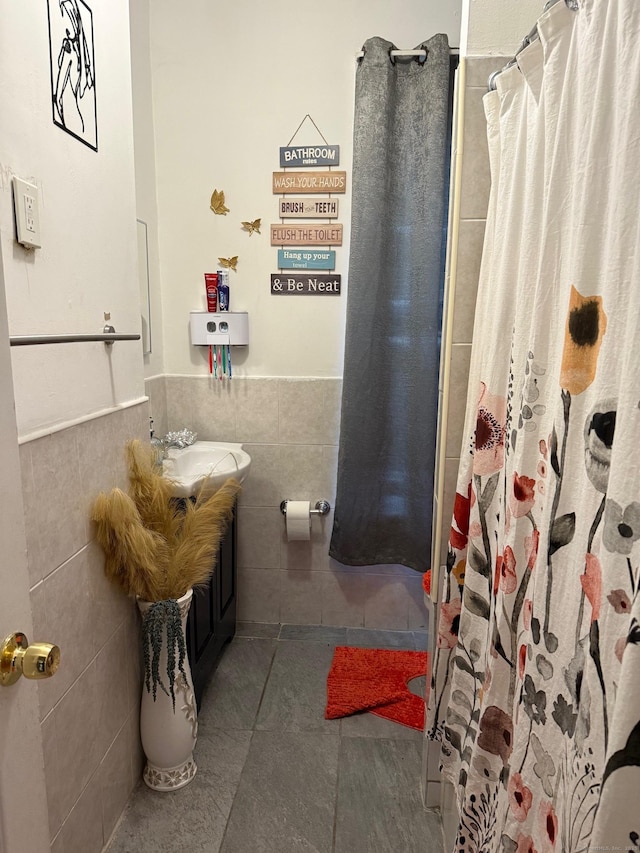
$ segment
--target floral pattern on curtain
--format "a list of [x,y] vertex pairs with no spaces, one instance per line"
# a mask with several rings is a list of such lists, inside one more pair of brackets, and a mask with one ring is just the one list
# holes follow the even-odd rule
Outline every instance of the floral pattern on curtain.
[[485,96],[492,183],[476,316],[463,447],[449,545],[429,703],[428,736],[441,743],[441,772],[456,786],[460,820],[455,850],[471,853],[575,853],[597,849],[640,850],[640,416],[640,252],[638,214],[640,119],[637,108],[640,76],[640,12],[631,0],[583,0],[575,13],[560,2],[539,19],[540,36],[498,80],[498,90]]

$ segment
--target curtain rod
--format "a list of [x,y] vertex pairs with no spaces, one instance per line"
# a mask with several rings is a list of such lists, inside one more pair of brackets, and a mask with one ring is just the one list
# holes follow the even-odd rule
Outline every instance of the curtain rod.
[[[389,52],[391,57],[411,57],[426,58],[426,52],[424,49],[412,50],[407,50],[393,49]],[[459,47],[452,47],[448,50],[450,55],[459,55],[460,50]],[[356,59],[360,59],[364,57],[364,51],[362,50],[356,54]]]
[[[517,62],[518,55],[527,47],[539,38],[537,22],[527,35],[523,39],[520,47],[516,52],[513,58],[502,68],[493,72],[488,79],[487,86],[489,91],[494,91],[496,88],[496,81],[498,76],[504,71],[514,66]],[[579,7],[578,0],[564,0],[566,7],[573,11],[578,11]],[[547,0],[543,9],[543,14],[557,4],[561,0]]]

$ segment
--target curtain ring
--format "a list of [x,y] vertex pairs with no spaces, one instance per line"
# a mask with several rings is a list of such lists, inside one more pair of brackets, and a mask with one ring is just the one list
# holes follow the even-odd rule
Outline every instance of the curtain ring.
[[425,55],[423,59],[418,56],[415,57],[415,60],[421,67],[425,65],[429,52],[426,45],[422,44],[419,49],[424,51]]
[[396,61],[392,55],[392,49],[394,48],[390,48],[388,51],[389,60],[394,67],[396,63]]
[[364,45],[363,44],[362,51],[362,56],[357,57],[357,61],[359,65],[362,62],[366,55],[366,49]]

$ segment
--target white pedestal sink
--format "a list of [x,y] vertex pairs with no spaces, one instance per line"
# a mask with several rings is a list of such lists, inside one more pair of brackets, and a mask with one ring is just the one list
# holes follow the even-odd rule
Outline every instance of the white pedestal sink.
[[170,448],[163,462],[163,475],[173,483],[173,497],[186,497],[197,496],[203,488],[206,493],[215,492],[227,479],[233,478],[242,483],[249,471],[251,463],[250,455],[244,451],[242,444],[210,441],[198,441],[184,448]]

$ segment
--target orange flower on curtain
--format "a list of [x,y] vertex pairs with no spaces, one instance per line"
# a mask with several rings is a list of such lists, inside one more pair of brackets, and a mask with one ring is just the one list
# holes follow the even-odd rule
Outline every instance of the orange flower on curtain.
[[560,379],[560,385],[574,396],[585,391],[595,379],[598,356],[607,325],[607,318],[602,306],[602,296],[583,297],[572,285],[565,329],[565,336]]

